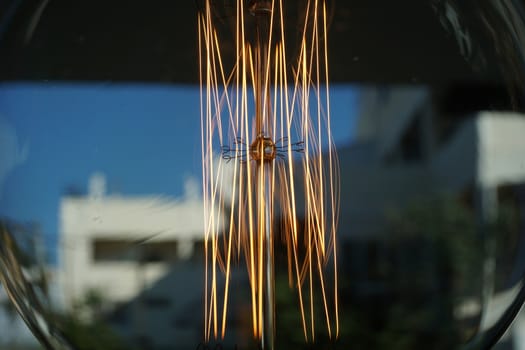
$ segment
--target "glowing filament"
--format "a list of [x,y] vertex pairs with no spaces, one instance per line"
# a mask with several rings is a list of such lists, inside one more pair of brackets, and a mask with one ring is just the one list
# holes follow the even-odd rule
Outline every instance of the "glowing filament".
[[[228,68],[220,45],[227,39],[220,35],[212,0],[206,0],[198,19],[199,34],[202,146],[206,268],[205,285],[205,338],[225,336],[233,263],[244,258],[250,287],[252,329],[256,339],[264,335],[266,308],[264,296],[273,283],[266,267],[273,265],[273,246],[278,229],[287,253],[290,287],[297,289],[304,336],[307,341],[315,339],[315,300],[321,300],[325,326],[330,336],[337,336],[339,327],[337,284],[337,248],[335,239],[339,197],[338,162],[330,130],[326,6],[324,0],[306,1],[297,59],[289,60],[285,29],[283,0],[264,1],[251,0],[247,6],[242,0],[236,1],[234,37],[229,41],[235,43],[234,61]],[[255,41],[248,33],[255,33],[247,24],[249,18],[256,27]],[[217,150],[222,150],[222,157],[217,155]]]

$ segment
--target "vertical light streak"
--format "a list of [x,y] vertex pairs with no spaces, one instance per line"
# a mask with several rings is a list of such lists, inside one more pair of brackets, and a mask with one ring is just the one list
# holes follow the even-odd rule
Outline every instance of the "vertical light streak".
[[[206,164],[205,155],[207,152],[205,146],[205,127],[206,123],[204,115],[203,100],[203,81],[202,74],[199,74],[199,81],[200,103],[201,138],[201,149],[203,150],[202,167],[202,176],[203,198],[208,198],[207,191]],[[210,340],[207,332],[208,294],[208,260],[207,256],[208,246],[208,239],[207,222],[208,218],[207,211],[207,202],[205,202],[203,206],[204,226],[205,230],[204,234],[205,238],[204,241],[204,247],[206,259],[205,260],[205,279],[204,284],[205,288],[204,295],[205,311],[204,320],[204,335],[206,341]],[[202,59],[203,61],[202,53],[203,49],[202,48],[202,14],[198,19],[198,39],[199,61],[199,71],[202,72]]]
[[[326,5],[324,0],[307,0],[301,38],[297,44],[299,54],[297,60],[290,60],[287,54],[287,40],[283,0],[251,1],[249,9],[242,0],[236,0],[234,42],[235,55],[232,62],[224,59],[223,48],[226,39],[214,15],[214,0],[206,0],[198,20],[198,39],[200,76],[201,126],[204,210],[205,264],[205,301],[204,328],[205,340],[226,336],[229,302],[233,263],[244,259],[250,288],[251,312],[253,336],[273,345],[273,320],[273,246],[277,227],[275,220],[283,221],[281,237],[286,248],[289,283],[297,292],[305,341],[315,340],[317,320],[316,305],[321,304],[328,334],[337,336],[339,332],[336,235],[339,196],[338,163],[330,131]],[[333,279],[334,294],[327,293],[327,279]],[[255,32],[255,40],[247,37],[249,32]],[[255,30],[248,30],[248,25],[255,25]],[[224,157],[219,156],[221,146]],[[325,145],[329,149],[323,154]]]
[[[337,244],[336,235],[339,211],[339,199],[340,195],[339,186],[339,164],[335,147],[330,132],[328,134],[329,139],[328,146],[329,150],[328,152],[329,160],[328,169],[330,202],[333,213],[330,217],[331,221],[330,228],[331,232],[329,244],[333,249],[333,256],[334,274],[333,272],[334,287],[333,291],[334,295],[334,305],[336,329],[336,337],[339,337],[339,318],[338,283]],[[328,42],[327,33],[327,24],[326,3],[323,2],[323,26],[324,44],[323,48],[325,68],[326,105],[327,111],[326,115],[327,123],[327,130],[331,130],[331,115],[329,99],[330,99],[329,86]]]

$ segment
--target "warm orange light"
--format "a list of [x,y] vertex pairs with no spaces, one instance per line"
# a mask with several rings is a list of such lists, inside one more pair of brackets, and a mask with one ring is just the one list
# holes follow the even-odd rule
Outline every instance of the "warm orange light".
[[[273,255],[274,221],[278,218],[284,222],[284,243],[287,247],[290,286],[297,289],[305,339],[314,341],[314,294],[320,290],[328,334],[337,337],[339,326],[338,317],[336,228],[339,197],[338,162],[330,130],[326,6],[323,0],[307,1],[298,59],[289,65],[285,32],[283,0],[251,1],[249,7],[240,0],[236,2],[235,30],[236,58],[232,69],[227,71],[221,50],[222,39],[217,31],[212,6],[214,0],[206,0],[198,21],[200,62],[203,180],[206,264],[205,321],[204,331],[206,341],[211,337],[225,337],[232,263],[244,257],[251,291],[251,306],[253,335],[261,339],[267,330],[272,305],[267,305],[271,298]],[[265,31],[257,29],[258,37],[254,43],[247,39],[246,16],[259,16],[256,21],[267,20]],[[334,296],[327,295],[327,283],[333,283]],[[224,288],[219,292],[219,278],[224,280]],[[304,218],[304,225],[298,225],[299,217]],[[222,149],[222,157],[217,156],[217,148]]]

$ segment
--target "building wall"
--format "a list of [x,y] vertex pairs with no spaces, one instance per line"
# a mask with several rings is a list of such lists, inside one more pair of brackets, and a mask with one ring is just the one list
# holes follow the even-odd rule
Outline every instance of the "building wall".
[[[136,273],[142,241],[155,242],[177,242],[181,246],[189,247],[189,256],[194,242],[202,240],[204,230],[202,215],[202,200],[195,198],[186,198],[174,201],[156,198],[133,198],[106,196],[99,197],[89,196],[85,198],[64,198],[61,203],[60,214],[62,257],[61,263],[64,268],[65,295],[69,304],[76,299],[80,298],[85,291],[91,288],[101,289],[111,299],[124,300],[134,296],[142,289]],[[136,259],[110,261],[96,262],[94,248],[95,242],[112,240],[126,245],[130,255],[135,255]],[[166,272],[167,264],[160,262],[143,267],[145,278],[149,281],[157,279]],[[184,253],[175,251],[181,260],[185,258]]]
[[[126,339],[158,347],[176,343],[196,346],[201,338],[202,318],[201,307],[204,288],[204,260],[202,243],[204,236],[203,203],[194,181],[187,183],[185,193],[181,198],[172,199],[150,196],[134,197],[105,194],[105,181],[102,175],[94,174],[90,180],[89,193],[83,197],[63,197],[60,207],[61,278],[66,308],[70,308],[92,291],[100,292],[106,304],[106,310],[113,325]],[[183,321],[189,312],[191,321],[188,325]]]

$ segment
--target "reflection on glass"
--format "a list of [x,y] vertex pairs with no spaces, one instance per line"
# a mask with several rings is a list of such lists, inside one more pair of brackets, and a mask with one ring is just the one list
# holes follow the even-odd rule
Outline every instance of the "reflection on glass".
[[[522,180],[525,175],[521,155],[525,147],[519,136],[525,129],[525,119],[518,113],[500,111],[441,116],[434,106],[440,103],[440,95],[425,87],[334,87],[332,95],[344,101],[357,101],[350,107],[334,102],[334,120],[341,165],[341,209],[339,237],[341,260],[341,334],[335,346],[357,345],[372,348],[416,348],[429,340],[443,348],[470,341],[482,330],[493,326],[513,298],[512,289],[521,281]],[[47,99],[73,94],[77,99],[72,107],[50,103],[43,111],[56,117],[55,145],[46,149],[50,135],[23,121],[23,115],[37,123],[41,109],[28,116],[27,105],[11,102],[9,119],[3,121],[16,136],[14,150],[27,143],[27,159],[6,175],[2,205],[5,226],[28,256],[37,256],[36,250],[47,251],[49,263],[19,259],[23,267],[45,266],[52,293],[53,323],[76,326],[61,329],[71,342],[82,338],[89,327],[103,327],[119,344],[154,347],[179,342],[190,345],[202,342],[204,248],[203,243],[202,196],[190,160],[201,146],[184,138],[171,137],[172,148],[154,143],[137,146],[135,126],[121,125],[121,133],[106,132],[107,116],[121,102],[118,95],[130,88],[102,88],[99,93],[111,96],[89,122],[98,127],[84,137],[85,125],[66,129],[76,138],[86,137],[85,143],[68,143],[72,136],[58,132],[78,106],[80,112],[96,93],[94,87],[5,85],[1,93],[11,98],[47,94]],[[304,343],[296,295],[288,289],[286,247],[276,243],[276,347],[297,347]],[[225,339],[223,345],[250,347],[249,295],[241,268],[235,265],[232,280],[232,293],[238,298],[230,313],[233,335]],[[159,134],[187,133],[189,128],[179,131],[174,120],[140,118],[140,111],[127,114],[125,119]],[[36,171],[53,186],[27,207],[20,195],[33,186]],[[177,96],[180,92],[136,87],[134,94]],[[114,155],[118,150],[136,148],[131,161]],[[37,246],[24,243],[24,237],[42,237]],[[41,226],[23,224],[30,212]],[[321,329],[317,335],[317,343],[331,342]],[[23,236],[18,233],[21,227],[34,227]],[[113,185],[118,176],[127,188]],[[172,157],[171,149],[187,148]],[[85,183],[70,184],[76,178],[84,178]],[[324,322],[321,311],[313,322]],[[173,191],[173,179],[179,179]],[[58,229],[57,237],[49,233]],[[170,176],[159,174],[159,168]],[[40,168],[44,160],[49,166]]]

